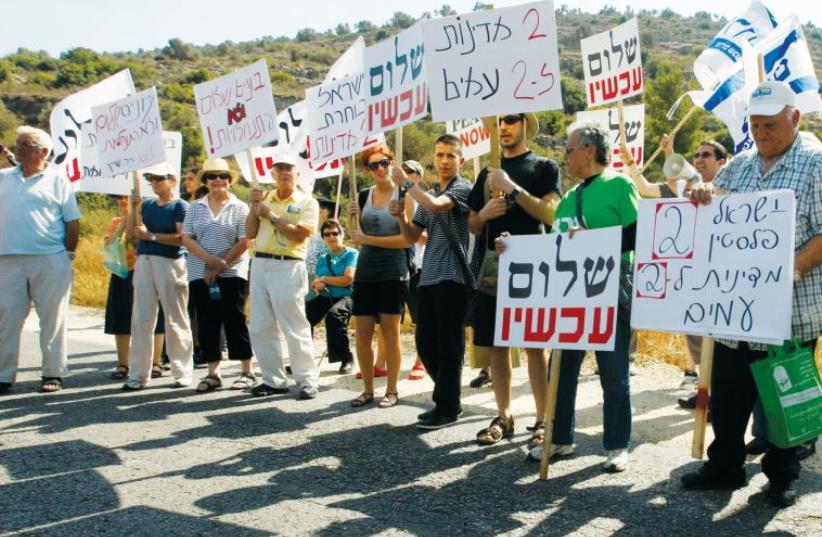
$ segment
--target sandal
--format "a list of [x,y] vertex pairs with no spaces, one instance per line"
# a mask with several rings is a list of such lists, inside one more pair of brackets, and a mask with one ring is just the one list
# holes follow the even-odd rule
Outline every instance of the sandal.
[[231,390],[243,390],[250,389],[254,387],[256,383],[256,377],[252,374],[247,374],[243,373],[238,378],[233,381],[230,387]]
[[424,378],[426,373],[425,367],[421,364],[416,364],[411,370],[407,378],[410,380],[420,380]]
[[222,379],[218,376],[212,375],[208,375],[202,379],[196,388],[196,393],[205,393],[210,392],[222,387]]
[[110,375],[110,379],[120,380],[125,379],[128,375],[129,367],[122,365],[117,365],[114,370]]
[[398,404],[399,400],[398,393],[396,392],[391,393],[387,392],[384,396],[382,400],[378,404],[379,408],[389,408],[394,406]]
[[62,379],[58,377],[43,377],[42,379],[40,391],[43,393],[51,393],[59,391],[63,388]]
[[477,441],[480,445],[492,445],[498,442],[504,438],[508,438],[512,436],[514,432],[514,419],[510,417],[507,423],[504,419],[498,416],[493,419],[490,426],[478,432],[476,437]]
[[163,376],[163,369],[161,365],[156,364],[152,366],[151,371],[151,378],[159,378]]
[[526,428],[532,432],[532,434],[527,444],[527,448],[530,450],[542,445],[544,441],[545,425],[544,421],[538,421],[531,427]]
[[364,392],[350,402],[350,406],[357,408],[362,407],[374,401],[374,396],[373,392]]

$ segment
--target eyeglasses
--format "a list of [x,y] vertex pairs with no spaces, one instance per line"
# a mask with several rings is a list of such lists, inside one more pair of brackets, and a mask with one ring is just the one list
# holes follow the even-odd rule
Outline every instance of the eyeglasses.
[[521,121],[522,117],[521,115],[507,115],[499,118],[499,123],[507,125],[513,125]]
[[384,159],[379,161],[373,162],[369,162],[366,167],[371,171],[376,171],[379,167],[388,168],[392,162],[388,159]]
[[22,142],[19,141],[15,142],[15,147],[23,149],[39,149],[40,145],[34,142]]
[[228,180],[230,179],[230,174],[226,173],[207,173],[203,175],[203,179],[207,181],[215,179]]
[[143,176],[146,181],[151,182],[160,182],[166,179],[167,177],[168,176],[149,174],[144,174]]
[[706,151],[704,152],[699,152],[694,155],[694,159],[699,158],[706,159],[715,156],[713,152]]
[[323,232],[322,236],[325,238],[332,237],[336,237],[340,235],[340,232],[338,231],[331,231],[329,232]]
[[578,149],[584,149],[585,146],[566,146],[565,149],[565,153],[566,155],[571,153],[573,150]]

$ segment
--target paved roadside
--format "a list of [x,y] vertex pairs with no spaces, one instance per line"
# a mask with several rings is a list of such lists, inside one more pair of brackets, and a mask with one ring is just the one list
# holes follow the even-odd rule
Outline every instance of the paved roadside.
[[[114,362],[113,341],[102,333],[102,317],[98,311],[72,307],[69,332],[71,374],[62,393],[39,395],[39,356],[36,321],[33,314],[24,328],[21,375],[13,393],[0,399],[0,535],[468,535],[741,535],[822,535],[822,457],[818,454],[807,463],[797,487],[802,495],[798,504],[780,512],[766,505],[763,492],[766,481],[755,462],[748,465],[749,486],[734,492],[684,492],[678,477],[698,464],[690,458],[691,414],[675,407],[681,373],[661,363],[643,367],[632,380],[634,420],[631,470],[618,475],[601,472],[601,388],[590,368],[584,368],[578,395],[577,456],[553,463],[549,481],[537,481],[537,465],[525,460],[526,427],[534,418],[524,367],[515,371],[516,437],[485,449],[474,444],[474,435],[495,414],[491,390],[464,389],[465,416],[456,427],[424,433],[414,428],[415,416],[426,407],[431,387],[430,381],[400,381],[401,404],[393,409],[352,410],[347,402],[360,391],[353,375],[338,377],[335,368],[324,362],[320,398],[312,401],[296,401],[296,393],[259,400],[229,389],[198,396],[190,389],[171,389],[172,380],[166,376],[139,393],[125,393],[107,376]],[[411,365],[411,351],[407,350],[404,374]],[[464,370],[465,386],[475,372]],[[227,379],[234,375],[234,367],[225,369]]]

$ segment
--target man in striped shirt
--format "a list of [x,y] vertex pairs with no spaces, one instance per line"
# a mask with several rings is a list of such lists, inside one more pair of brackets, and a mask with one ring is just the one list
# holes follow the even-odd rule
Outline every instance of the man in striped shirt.
[[466,293],[471,282],[467,281],[468,215],[467,199],[472,185],[459,175],[462,159],[462,147],[457,137],[446,133],[435,141],[434,160],[439,180],[428,193],[419,187],[420,176],[406,175],[400,167],[395,167],[391,179],[417,202],[418,206],[412,222],[407,222],[402,199],[391,201],[390,212],[398,221],[403,236],[411,245],[418,241],[423,231],[427,231],[426,253],[418,286],[417,321],[415,339],[418,354],[434,383],[433,400],[435,404],[434,409],[421,415],[417,427],[423,429],[436,429],[453,424],[461,413],[460,402],[461,374],[465,350],[464,321],[467,306]]

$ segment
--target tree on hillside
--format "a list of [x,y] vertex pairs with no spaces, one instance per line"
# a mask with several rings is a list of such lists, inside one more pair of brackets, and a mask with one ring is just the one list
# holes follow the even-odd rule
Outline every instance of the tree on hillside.
[[440,9],[435,11],[440,17],[446,17],[454,15],[457,15],[457,11],[453,9],[450,5],[444,4]]
[[347,35],[352,32],[348,23],[341,23],[336,26],[335,31],[336,35],[339,36],[343,36]]
[[307,42],[311,41],[317,37],[317,31],[311,28],[303,28],[297,32],[296,37],[296,41],[301,42]]
[[199,56],[199,51],[193,44],[183,42],[180,38],[172,38],[168,40],[168,45],[161,50],[162,54],[167,57],[182,60],[193,60]]
[[375,24],[370,21],[366,20],[362,20],[357,22],[355,26],[358,33],[366,33],[373,32],[377,28]]
[[401,29],[405,29],[411,27],[416,21],[413,17],[405,13],[397,11],[399,12],[395,12],[389,22],[389,25],[395,28]]

